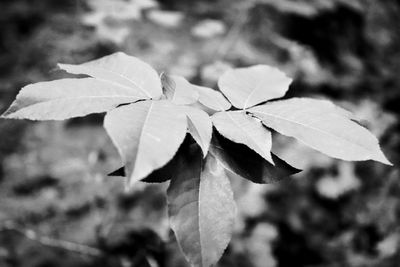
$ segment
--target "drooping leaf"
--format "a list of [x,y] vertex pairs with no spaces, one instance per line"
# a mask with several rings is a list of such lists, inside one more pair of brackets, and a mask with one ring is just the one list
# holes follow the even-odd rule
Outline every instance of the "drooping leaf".
[[153,171],[165,165],[175,154],[183,141],[186,134],[187,122],[186,116],[180,112],[177,106],[165,100],[161,101],[153,101],[149,100],[119,107],[107,113],[104,122],[104,126],[118,150],[125,165],[125,170],[128,177],[128,185],[130,186],[137,181],[143,179]]
[[180,76],[172,75],[168,75],[163,73],[161,77],[163,87],[164,95],[170,100],[174,103],[178,105],[186,105],[191,104],[197,101],[199,97],[199,95],[195,88],[195,85],[191,84],[184,78]]
[[246,109],[253,106],[271,99],[279,98],[284,96],[292,80],[292,79],[288,77],[282,72],[276,68],[265,65],[257,65],[252,67],[232,69],[225,72],[220,78],[218,82],[218,85],[220,89],[233,105],[237,108],[242,109]]
[[104,80],[135,91],[137,95],[138,93],[144,98],[158,99],[162,94],[161,81],[156,71],[148,64],[134,57],[121,52],[118,52],[99,59],[78,65],[62,64],[57,65],[62,69],[73,74],[85,74],[93,77],[99,80]]
[[275,182],[301,171],[301,170],[294,168],[274,154],[272,152],[272,160],[274,161],[274,165],[273,165],[267,161],[258,154],[246,146],[242,144],[235,143],[223,137],[217,131],[213,135],[209,151],[221,164],[225,169],[255,183],[265,184]]
[[183,112],[185,113],[188,119],[188,131],[193,138],[201,148],[203,153],[203,156],[206,157],[209,147],[212,135],[212,123],[210,118],[207,113],[199,109],[191,107],[182,107]]
[[199,99],[198,101],[203,105],[215,111],[223,111],[228,110],[231,106],[231,105],[221,93],[217,91],[210,88],[200,86],[196,86],[196,90],[198,91],[199,95]]
[[171,227],[173,230],[183,253],[192,266],[199,267],[208,267],[216,263],[229,243],[233,229],[236,209],[229,180],[225,173],[224,169],[220,166],[213,156],[209,154],[204,160],[198,147],[194,147],[191,153],[181,159],[179,167],[178,175],[172,178],[167,192],[168,206]]
[[84,116],[91,113],[99,113],[104,112],[116,107],[121,104],[136,102],[144,97],[130,88],[123,87],[116,84],[91,78],[83,78],[81,79],[62,79],[53,81],[43,82],[28,85],[21,89],[15,100],[7,111],[2,116],[8,118],[40,120],[61,120],[75,117]]
[[[187,153],[192,149],[191,147],[195,145],[194,141],[188,134],[176,154],[167,164],[160,168],[154,171],[141,181],[148,183],[161,183],[169,180],[178,174],[178,168],[179,162],[182,157],[186,157]],[[124,166],[108,174],[108,176],[117,176],[124,177],[126,176],[125,172],[125,168]]]
[[248,115],[243,111],[230,111],[226,112],[221,112],[215,113],[212,117],[213,124],[222,135],[234,142],[246,145],[262,156],[266,160],[273,164],[274,163],[271,157],[271,153],[272,141],[271,132],[263,126],[259,120]]
[[332,157],[352,161],[372,159],[387,164],[391,164],[385,157],[380,149],[378,140],[366,129],[358,124],[350,120],[347,113],[343,113],[342,109],[338,110],[316,100],[310,100],[306,98],[293,98],[291,99],[267,103],[247,110],[262,120],[265,125],[284,135],[290,136],[295,138],[307,145],[315,149]]

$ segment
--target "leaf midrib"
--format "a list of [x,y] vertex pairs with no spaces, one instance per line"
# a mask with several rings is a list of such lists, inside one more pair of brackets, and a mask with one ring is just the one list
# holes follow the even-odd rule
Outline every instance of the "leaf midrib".
[[[95,66],[90,66],[90,67],[82,65],[78,66],[79,67],[88,68],[92,68],[96,70],[96,69],[102,71],[108,72],[112,74],[120,77],[126,80],[131,83],[135,86],[146,95],[150,98],[152,98],[152,97],[143,87],[138,85],[138,83],[137,83],[126,76],[117,72],[107,69],[103,67]],[[120,83],[104,79],[101,80],[103,80],[120,84]],[[124,86],[123,84],[122,86]]]
[[[154,102],[151,102],[147,112],[146,117],[142,125],[143,125],[142,129],[141,130],[140,135],[138,139],[138,146],[136,155],[135,160],[133,166],[134,168],[131,175],[130,180],[135,172],[133,171],[136,169],[136,165],[139,157],[138,158],[141,149],[139,148],[141,148],[140,144],[142,143],[141,141],[146,128],[147,128],[146,126],[150,116],[151,112],[153,108]],[[130,182],[131,184],[131,181]]]
[[[245,133],[245,135],[249,137],[253,142],[256,146],[262,150],[262,148],[258,145],[256,141],[251,134],[247,134],[250,132],[247,131],[236,122],[230,114],[230,112],[225,112],[228,116],[240,130]],[[263,158],[265,158],[264,156],[266,155],[262,155]],[[249,119],[252,119],[250,116]],[[246,114],[243,115],[247,116]],[[256,152],[258,153],[257,150]]]
[[[341,137],[334,135],[330,133],[317,128],[310,125],[291,120],[281,116],[269,113],[262,111],[253,111],[249,110],[251,113],[258,117],[256,113],[260,113],[268,116],[286,121],[292,123],[299,125],[307,129],[308,128],[319,132],[326,135],[333,137],[334,139],[343,140],[350,144],[350,145],[357,146],[368,152],[368,154],[370,154],[370,150],[361,144],[354,142],[351,141],[343,137]],[[306,141],[301,140],[299,140],[308,145]],[[266,123],[262,122],[268,127],[271,127],[266,124]],[[261,118],[259,119],[263,121]],[[314,147],[315,149],[315,146],[311,146]]]
[[[49,99],[42,101],[36,102],[32,104],[28,104],[28,105],[22,107],[16,111],[10,114],[12,114],[30,108],[43,104],[47,104],[53,102],[57,102],[65,100],[70,100],[68,101],[77,100],[81,100],[81,99],[85,100],[95,98],[93,99],[106,98],[104,99],[113,98],[123,98],[132,99],[134,103],[135,102],[141,99],[134,96],[120,95],[115,95],[113,96],[88,96],[68,97],[61,97]],[[127,102],[122,102],[118,104],[123,104]]]
[[[246,99],[243,106],[243,109],[247,109],[248,108],[252,106],[248,106],[247,105],[251,98],[254,94],[254,93],[260,89],[260,83],[258,83],[250,93]],[[255,105],[251,105],[253,106]]]
[[101,69],[107,72],[107,71],[118,76],[119,76],[124,79],[130,82],[138,88],[150,98],[152,97],[144,88],[137,83],[126,76],[117,72],[100,67],[93,67],[96,68]]

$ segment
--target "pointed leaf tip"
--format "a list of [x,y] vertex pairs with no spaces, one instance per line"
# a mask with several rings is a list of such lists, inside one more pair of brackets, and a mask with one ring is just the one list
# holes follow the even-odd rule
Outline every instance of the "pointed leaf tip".
[[104,121],[104,125],[113,142],[117,148],[121,156],[126,167],[126,171],[130,187],[134,183],[146,177],[153,171],[163,166],[173,158],[184,139],[186,134],[187,123],[185,114],[180,111],[179,107],[165,100],[161,101],[144,101],[119,107],[107,113]]
[[79,117],[94,113],[102,113],[114,108],[121,104],[136,102],[142,98],[134,93],[134,92],[109,83],[91,78],[83,78],[81,79],[62,79],[51,81],[30,84],[22,88],[8,110],[3,113],[4,118],[8,118],[38,120],[62,120],[74,117]]
[[220,163],[225,169],[255,183],[264,184],[275,182],[288,177],[301,171],[298,169],[291,166],[277,156],[271,153],[272,158],[274,162],[274,165],[267,161],[256,152],[245,145],[233,142],[222,136],[219,132],[214,132],[210,148],[210,152]]
[[185,113],[187,117],[187,123],[188,131],[193,138],[196,142],[201,148],[204,159],[208,153],[210,143],[212,135],[212,123],[210,118],[207,113],[201,110],[191,107],[183,106],[181,108],[183,113]]
[[274,165],[271,155],[272,140],[271,133],[268,129],[264,127],[262,123],[257,119],[248,115],[243,111],[230,111],[226,112],[220,112],[216,113],[211,117],[214,125],[220,134],[234,142],[244,144],[256,152],[266,160]]
[[[167,164],[160,168],[155,170],[145,178],[140,181],[150,183],[161,183],[169,180],[173,177],[178,175],[180,160],[185,157],[193,151],[196,147],[195,142],[188,134],[180,147],[178,151],[175,155]],[[120,176],[124,177],[126,176],[125,172],[125,168],[124,166],[108,174],[108,176]]]
[[266,126],[271,128],[284,135],[296,138],[303,143],[329,156],[340,159],[351,161],[359,161],[372,159],[390,165],[392,165],[386,158],[380,148],[377,138],[365,128],[350,119],[349,113],[325,100],[319,100],[304,98],[293,98],[285,100],[270,102],[247,110],[261,120]]
[[379,150],[378,154],[373,158],[372,159],[376,161],[380,162],[386,165],[393,166],[393,163],[390,162],[381,150]]

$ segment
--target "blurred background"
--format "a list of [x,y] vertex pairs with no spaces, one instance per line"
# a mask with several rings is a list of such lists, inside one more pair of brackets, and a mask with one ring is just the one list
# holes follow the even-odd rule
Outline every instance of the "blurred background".
[[[120,50],[147,61],[159,71],[166,71],[183,76],[195,83],[215,88],[217,78],[228,68],[262,63],[278,67],[295,79],[287,95],[327,98],[355,113],[379,139],[384,152],[396,167],[390,167],[374,162],[348,162],[332,159],[299,144],[292,139],[274,135],[274,152],[304,171],[289,179],[270,185],[255,185],[241,179],[232,180],[239,209],[234,236],[218,266],[248,267],[273,267],[400,266],[400,186],[398,165],[400,161],[400,2],[396,0],[378,1],[369,0],[142,0],[0,0],[0,112],[5,111],[21,87],[30,83],[68,77],[56,68],[56,63],[82,63]],[[167,221],[165,191],[167,184],[153,185],[140,184],[131,193],[125,193],[122,178],[106,177],[107,173],[122,166],[116,152],[102,127],[103,114],[60,122],[40,122],[0,120],[0,267],[69,267],[188,266],[180,252]]]

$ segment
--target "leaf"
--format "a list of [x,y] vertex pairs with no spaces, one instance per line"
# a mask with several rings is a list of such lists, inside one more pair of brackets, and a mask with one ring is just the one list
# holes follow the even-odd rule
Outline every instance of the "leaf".
[[232,111],[228,112],[219,112],[213,115],[212,118],[213,123],[217,130],[225,137],[234,142],[246,145],[274,165],[274,163],[271,157],[272,138],[269,130],[265,128],[259,120],[248,115],[243,111]]
[[201,148],[203,153],[203,156],[206,157],[209,147],[212,135],[212,124],[210,118],[207,113],[201,110],[195,108],[189,107],[182,107],[183,111],[187,116],[188,120],[188,131],[193,138]]
[[217,91],[210,88],[200,86],[196,86],[196,90],[198,91],[199,95],[199,99],[198,101],[203,105],[213,110],[218,111],[223,111],[228,110],[231,106],[231,105],[221,93]]
[[385,157],[380,149],[378,140],[365,128],[350,120],[348,116],[344,113],[342,109],[337,110],[326,105],[326,101],[322,102],[318,102],[318,100],[310,100],[306,98],[293,98],[291,99],[267,103],[263,105],[252,108],[247,110],[262,120],[265,125],[284,135],[290,136],[295,138],[307,145],[315,149],[332,157],[347,160],[365,160],[372,159],[389,165],[391,164]]
[[144,98],[149,98],[158,99],[162,94],[161,81],[156,71],[148,64],[136,58],[121,52],[118,52],[99,59],[78,65],[62,64],[57,65],[62,69],[73,74],[85,74],[93,77],[99,80],[104,80],[118,85],[133,90]]
[[275,182],[302,171],[291,166],[274,154],[271,153],[274,165],[268,162],[257,153],[242,144],[235,143],[223,137],[217,132],[215,132],[212,138],[209,152],[218,160],[225,169],[255,183],[263,184]]
[[186,105],[191,104],[197,101],[199,97],[198,93],[195,89],[195,85],[191,84],[184,78],[180,76],[172,75],[168,75],[163,73],[161,77],[163,87],[164,95],[170,100],[174,103],[178,105]]
[[128,186],[132,186],[136,182],[146,177],[153,171],[165,165],[175,154],[183,141],[186,134],[187,123],[186,116],[174,105],[168,101],[142,101],[134,104],[122,106],[111,111],[106,114],[104,122],[104,126],[118,150],[122,158],[125,165],[125,170],[128,176]]
[[6,118],[26,119],[37,120],[61,120],[73,117],[84,116],[91,113],[99,113],[104,112],[116,107],[121,104],[131,103],[143,98],[133,90],[106,81],[102,81],[91,78],[84,78],[80,79],[62,79],[53,81],[43,82],[28,85],[21,89],[15,100],[10,107],[2,116]]
[[[187,136],[174,157],[165,165],[159,169],[154,171],[141,181],[148,183],[161,183],[169,180],[177,175],[179,161],[182,157],[186,157],[187,153],[192,149],[191,147],[195,146],[194,140],[188,136]],[[124,166],[108,174],[108,176],[119,176],[124,177],[126,176],[125,172],[125,168]]]
[[288,77],[282,72],[276,68],[265,65],[257,65],[252,67],[232,69],[225,72],[220,78],[218,82],[218,86],[223,93],[236,108],[242,109],[246,109],[268,100],[283,97],[288,89],[292,79]]
[[304,101],[303,105],[311,105],[322,112],[332,112],[337,113],[352,120],[356,121],[360,120],[354,114],[347,110],[332,103],[331,101],[323,99],[305,98],[290,98],[293,99],[297,99],[297,101],[295,101],[300,103]]
[[167,194],[170,223],[183,253],[192,266],[201,267],[208,267],[216,263],[222,255],[230,240],[232,235],[236,210],[232,191],[229,180],[224,170],[210,154],[203,161],[199,148],[195,147],[193,151],[181,159],[181,163],[179,167],[178,175],[172,178]]

